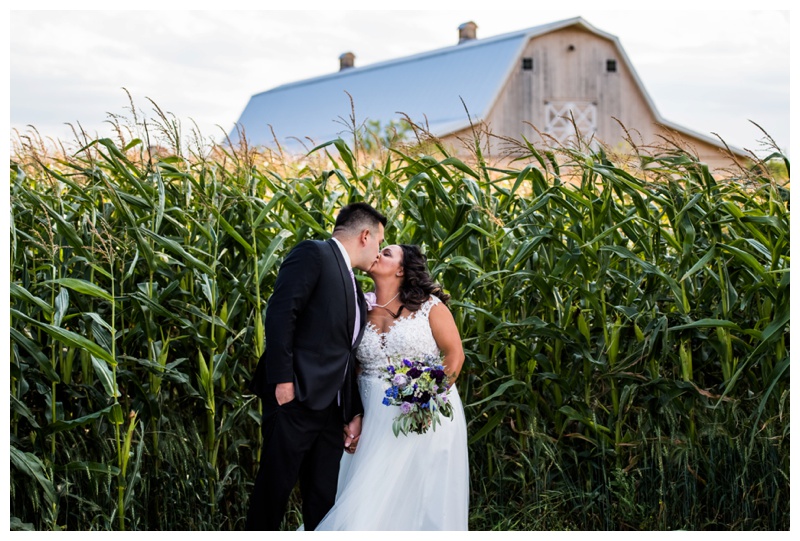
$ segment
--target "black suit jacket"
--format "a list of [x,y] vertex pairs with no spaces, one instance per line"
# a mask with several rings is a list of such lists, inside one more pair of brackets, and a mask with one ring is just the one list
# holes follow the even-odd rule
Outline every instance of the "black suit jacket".
[[[357,286],[358,305],[356,306],[349,270],[335,241],[330,239],[326,241],[302,241],[289,253],[280,268],[273,293],[268,302],[265,320],[265,349],[250,383],[250,389],[261,398],[274,391],[276,383],[294,382],[296,400],[312,410],[322,410],[334,401],[341,389],[344,422],[348,422],[356,415],[364,411],[357,388],[355,368],[355,350],[361,340],[366,322],[366,304],[362,293]],[[356,341],[352,344],[356,309],[361,312],[361,324]]]

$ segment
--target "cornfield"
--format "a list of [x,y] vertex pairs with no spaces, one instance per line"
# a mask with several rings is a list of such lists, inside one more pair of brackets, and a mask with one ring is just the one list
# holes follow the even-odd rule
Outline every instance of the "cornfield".
[[[45,152],[30,138],[20,137],[10,164],[10,348],[10,513],[12,530],[242,530],[260,451],[260,404],[245,388],[264,346],[263,314],[282,258],[297,241],[326,237],[342,204],[365,200],[387,214],[386,241],[421,244],[435,277],[449,293],[467,357],[459,384],[468,420],[471,471],[470,530],[789,530],[789,192],[761,161],[742,167],[722,180],[681,147],[624,159],[584,145],[545,151],[521,141],[514,161],[489,165],[477,134],[468,160],[435,143],[369,148],[340,139],[321,145],[300,160],[244,146],[185,149],[180,125],[163,116],[157,149],[152,125],[131,135],[85,141],[76,152]],[[283,527],[294,530],[303,519],[294,494]],[[765,162],[783,164],[788,178],[789,160],[776,151]]]

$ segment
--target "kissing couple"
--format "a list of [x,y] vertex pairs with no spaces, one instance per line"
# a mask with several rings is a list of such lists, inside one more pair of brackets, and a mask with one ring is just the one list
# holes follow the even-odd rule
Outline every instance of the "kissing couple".
[[[262,400],[262,452],[247,515],[245,530],[279,530],[290,494],[299,480],[304,530],[466,530],[468,521],[468,461],[466,425],[462,402],[454,384],[465,360],[461,339],[448,305],[450,297],[431,277],[425,256],[418,246],[402,244],[383,246],[386,217],[366,203],[358,202],[340,208],[330,240],[303,240],[290,251],[280,268],[264,317],[266,344],[249,387]],[[440,358],[447,385],[438,389],[451,414],[430,429],[398,434],[392,425],[411,406],[393,403],[386,398],[393,392],[385,376],[391,359]],[[352,269],[363,271],[373,280],[374,291],[363,293]],[[408,386],[408,392],[418,397],[422,390]]]

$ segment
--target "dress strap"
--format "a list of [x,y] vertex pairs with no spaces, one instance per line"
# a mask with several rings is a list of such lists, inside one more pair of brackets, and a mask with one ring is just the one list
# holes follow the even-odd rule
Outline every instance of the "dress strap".
[[432,295],[426,302],[422,304],[419,310],[422,315],[427,318],[429,314],[432,307],[442,302],[438,297]]

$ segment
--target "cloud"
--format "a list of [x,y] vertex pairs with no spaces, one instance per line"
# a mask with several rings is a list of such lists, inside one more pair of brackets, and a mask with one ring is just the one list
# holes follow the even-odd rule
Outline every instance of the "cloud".
[[726,10],[704,11],[481,10],[459,9],[420,11],[368,11],[343,9],[320,11],[12,11],[10,48],[11,126],[19,129],[31,123],[43,131],[77,120],[90,129],[105,130],[108,113],[123,114],[129,102],[122,88],[129,89],[138,108],[149,110],[148,97],[183,121],[195,120],[204,133],[230,129],[252,95],[288,83],[338,71],[338,56],[347,50],[356,54],[356,65],[365,65],[456,44],[458,25],[469,20],[476,21],[480,38],[580,15],[597,28],[618,37],[663,117],[702,132],[729,130],[733,145],[746,145],[752,133],[739,127],[745,114],[775,122],[774,135],[782,145],[788,145],[789,19],[781,12]]

